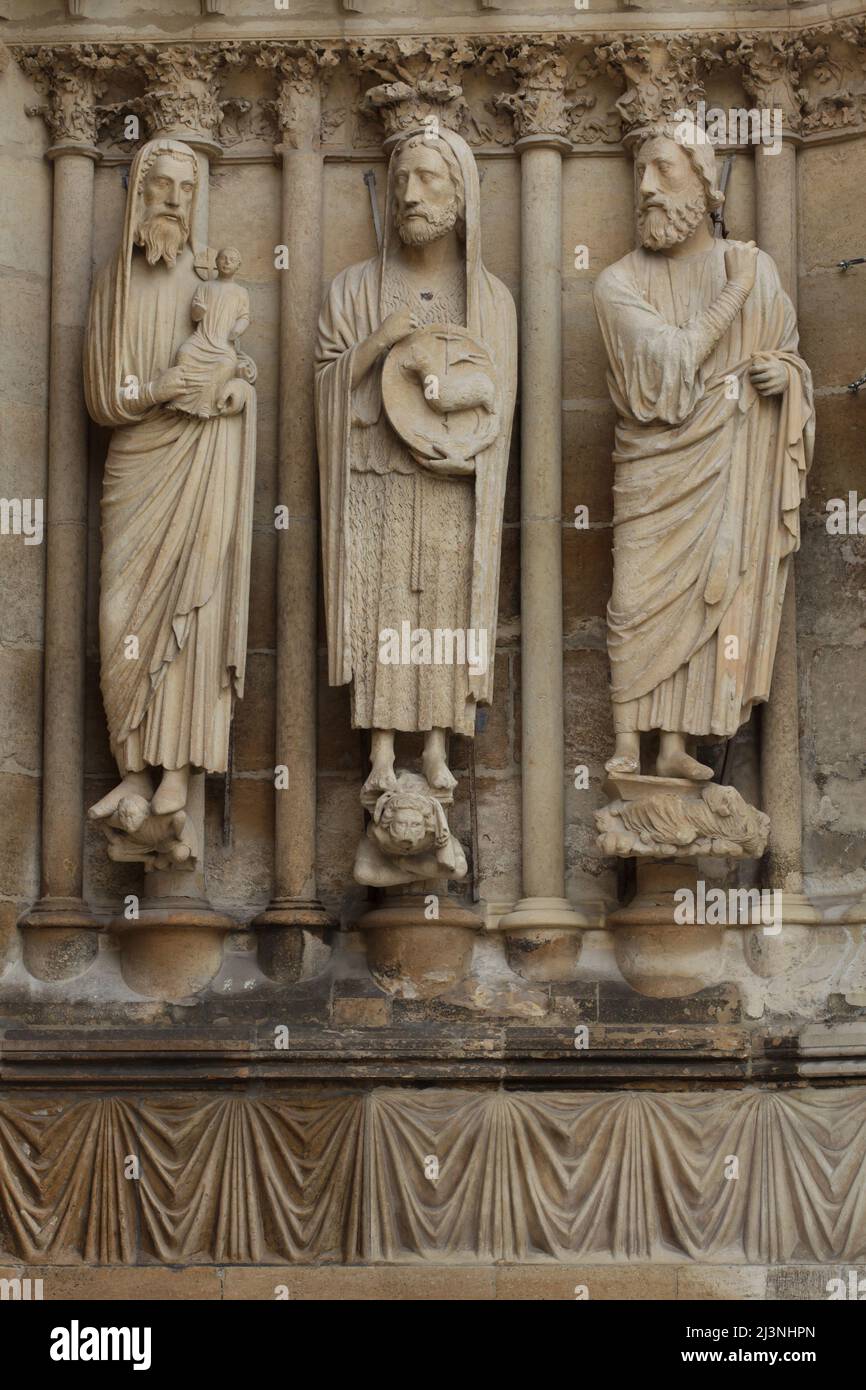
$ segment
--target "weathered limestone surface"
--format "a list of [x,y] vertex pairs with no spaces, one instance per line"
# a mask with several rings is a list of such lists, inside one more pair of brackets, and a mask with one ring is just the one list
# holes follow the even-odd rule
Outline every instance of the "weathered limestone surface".
[[[45,501],[46,540],[0,534],[0,824],[0,1013],[8,1030],[0,1055],[0,1257],[78,1298],[114,1290],[169,1296],[272,1297],[277,1268],[297,1297],[569,1297],[580,1281],[597,1297],[826,1297],[827,1278],[866,1256],[844,1162],[860,1163],[866,963],[864,536],[850,492],[863,493],[863,398],[844,389],[866,370],[866,268],[837,263],[866,253],[866,19],[771,0],[748,12],[669,0],[664,9],[531,0],[493,11],[472,0],[420,0],[407,18],[395,0],[370,0],[352,14],[334,0],[277,19],[269,0],[202,17],[198,0],[151,0],[145,16],[113,0],[90,0],[74,22],[56,0],[8,0],[0,53],[0,163],[9,207],[0,242],[2,497]],[[605,620],[612,584],[614,418],[592,291],[637,242],[630,134],[636,124],[704,97],[710,106],[780,106],[785,140],[778,155],[733,148],[724,217],[730,244],[758,241],[797,306],[801,358],[812,368],[818,433],[796,567],[796,606],[781,621],[785,658],[769,723],[753,716],[727,745],[710,730],[691,751],[776,824],[763,865],[757,833],[743,856],[639,866],[596,842],[613,737]],[[353,722],[348,688],[329,685],[312,400],[317,312],[329,284],[345,267],[376,257],[393,142],[422,111],[465,140],[479,175],[480,259],[518,306],[524,387],[503,472],[494,701],[474,729],[451,734],[447,841],[430,797],[401,824],[450,875],[402,884],[402,930],[374,941],[375,889],[352,878],[359,843],[372,844],[358,796],[372,750]],[[78,364],[86,283],[119,245],[134,152],[166,131],[194,150],[202,178],[193,231],[201,246],[240,248],[250,321],[241,346],[258,367],[245,690],[225,764],[190,787],[195,804],[195,871],[108,858],[104,830],[74,817],[117,783],[99,682],[100,500],[110,431],[84,427]],[[784,887],[785,929],[678,927],[682,941],[629,934],[629,911],[667,912],[671,891],[700,878],[721,888]],[[208,976],[180,926],[161,952],[141,954],[120,918],[126,902],[183,879],[205,893],[222,920]],[[89,927],[33,952],[16,927],[57,872]],[[453,1214],[480,1171],[514,1171],[499,1195],[512,1220],[463,1231]],[[150,1164],[142,1184],[123,1184],[117,1221],[97,1195],[142,1136]],[[580,1172],[634,1195],[635,1219],[594,1209]],[[718,1147],[732,1126],[749,1163],[747,1182],[721,1184]],[[321,1151],[305,1185],[293,1189],[298,1144],[319,1105]],[[185,827],[141,822],[142,854],[172,855]],[[306,1244],[290,1207],[312,1216],[317,1181],[327,1192],[320,1247]],[[53,1211],[66,1190],[77,1202],[64,1238],[26,1213]],[[237,1223],[224,1223],[206,1164],[222,1164]],[[422,767],[424,730],[399,734],[406,767]],[[442,1164],[438,1188],[422,1173],[410,1129]],[[255,1186],[262,1161],[274,1162],[286,1205]],[[211,1195],[193,1232],[182,1218],[203,1178]],[[443,913],[420,953],[414,936],[433,898]],[[23,1125],[30,1145],[25,1193],[12,1173]],[[191,1157],[208,1114],[216,1127],[213,1154]],[[519,904],[537,919],[523,936],[507,921]],[[71,480],[63,498],[49,480],[49,456]],[[248,1077],[273,1084],[266,1098],[237,1091]],[[639,1160],[629,1168],[626,1136],[638,1132]],[[375,1261],[403,1263],[400,1286]],[[335,1257],[367,1268],[312,1268]],[[828,526],[834,498],[849,520]],[[245,1141],[231,1150],[239,1110]]]

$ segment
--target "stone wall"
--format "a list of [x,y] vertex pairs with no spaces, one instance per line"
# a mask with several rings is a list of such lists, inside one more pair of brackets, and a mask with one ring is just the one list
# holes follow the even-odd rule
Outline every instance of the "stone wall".
[[[861,1008],[864,976],[859,921],[840,922],[866,888],[864,861],[863,537],[828,535],[825,503],[859,484],[862,402],[844,388],[863,371],[864,269],[838,270],[838,260],[858,254],[863,211],[862,22],[764,4],[752,35],[737,32],[723,6],[689,18],[690,32],[673,38],[675,4],[641,11],[640,28],[613,3],[584,13],[542,4],[486,13],[468,1],[417,7],[408,21],[384,1],[348,15],[338,3],[295,11],[280,29],[268,3],[230,3],[225,14],[196,19],[197,4],[154,3],[120,22],[113,0],[86,0],[83,17],[72,20],[49,1],[12,8],[3,33],[15,54],[0,78],[4,181],[14,213],[1,250],[7,321],[2,379],[5,492],[45,497],[53,173],[44,155],[58,136],[49,47],[79,43],[102,76],[93,212],[93,270],[117,245],[131,148],[120,119],[128,108],[145,116],[156,46],[178,41],[210,55],[223,106],[210,182],[209,244],[238,243],[253,313],[246,345],[259,366],[259,417],[247,694],[235,720],[233,776],[210,779],[207,792],[209,890],[213,902],[243,926],[267,905],[273,894],[275,678],[278,606],[274,512],[279,499],[278,393],[279,337],[280,175],[274,65],[261,59],[278,37],[327,39],[335,60],[323,69],[323,289],[338,269],[373,252],[375,240],[365,174],[373,170],[380,204],[384,193],[383,131],[358,105],[362,92],[401,62],[414,81],[432,61],[457,73],[466,103],[463,125],[481,168],[484,261],[521,299],[520,162],[511,113],[497,98],[517,90],[527,63],[520,36],[533,25],[569,55],[568,141],[563,161],[562,275],[563,311],[563,626],[567,886],[569,898],[590,922],[575,989],[623,988],[604,918],[626,890],[614,862],[599,855],[594,822],[611,735],[604,616],[610,583],[612,414],[591,294],[596,275],[633,245],[633,176],[617,100],[657,84],[693,94],[696,79],[709,105],[750,105],[757,91],[782,103],[798,154],[799,302],[802,350],[814,373],[818,400],[818,446],[805,509],[804,544],[797,563],[803,858],[807,890],[826,922],[809,940],[810,969],[796,980],[774,967],[772,984],[743,957],[741,933],[730,932],[709,989],[723,982],[749,1018],[763,1013],[815,1017]],[[521,896],[521,709],[520,415],[511,457],[503,537],[496,696],[474,746],[455,738],[451,757],[460,781],[453,828],[471,844],[471,782],[478,816],[474,861],[478,908],[490,929],[476,948],[480,971],[492,980],[508,976],[496,924]],[[43,549],[5,536],[2,545],[3,762],[2,948],[16,998],[23,972],[16,923],[39,895]],[[356,792],[366,746],[350,725],[347,692],[326,685],[322,613],[319,617],[317,868],[320,898],[346,931],[337,941],[337,973],[363,976],[356,926],[366,895],[350,880],[353,850],[363,819]],[[99,498],[107,435],[92,427],[89,464],[85,806],[114,779],[98,683]],[[88,828],[83,892],[98,921],[106,925],[129,886],[129,872],[107,862],[101,836]],[[749,239],[758,233],[755,153],[735,152],[725,213],[730,236]],[[756,796],[760,720],[739,738],[733,778],[744,794]],[[761,48],[761,32],[797,25],[788,46]],[[395,45],[394,34],[457,34],[470,46],[445,37]],[[574,787],[573,768],[589,768],[589,791]],[[579,506],[588,507],[589,525],[578,531],[571,520]],[[588,268],[575,265],[578,246],[589,249]],[[729,880],[756,881],[754,864]],[[802,942],[787,961],[801,969]],[[46,106],[48,123],[28,111]]]

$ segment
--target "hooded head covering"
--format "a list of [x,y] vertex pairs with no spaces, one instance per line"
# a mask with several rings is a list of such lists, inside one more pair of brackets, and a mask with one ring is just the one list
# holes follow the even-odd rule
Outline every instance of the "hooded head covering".
[[475,335],[481,335],[480,291],[481,259],[480,228],[480,187],[476,162],[471,150],[464,138],[442,126],[434,137],[421,128],[404,133],[394,147],[389,161],[386,200],[386,216],[381,257],[379,308],[380,322],[387,316],[384,306],[385,288],[395,237],[399,238],[395,219],[394,172],[397,156],[410,142],[415,141],[438,151],[448,167],[453,179],[455,171],[462,180],[462,202],[463,243],[465,255],[467,328]]
[[[142,419],[142,406],[125,400],[121,389],[127,375],[132,373],[146,380],[149,367],[163,368],[168,362],[158,323],[148,341],[150,362],[140,361],[142,343],[136,345],[126,340],[129,323],[129,297],[137,228],[141,213],[144,181],[156,158],[164,154],[192,161],[195,185],[190,211],[187,244],[191,244],[202,168],[193,149],[181,141],[164,137],[147,142],[136,153],[130,170],[121,244],[116,256],[106,270],[111,280],[99,277],[91,305],[88,351],[85,355],[85,382],[90,412],[100,423],[116,426]],[[195,269],[200,278],[209,278],[209,254],[206,249],[195,254]],[[97,329],[99,342],[93,336]]]

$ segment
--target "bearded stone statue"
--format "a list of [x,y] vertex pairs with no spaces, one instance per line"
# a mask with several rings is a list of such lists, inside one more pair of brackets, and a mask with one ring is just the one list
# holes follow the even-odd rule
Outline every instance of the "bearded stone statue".
[[474,736],[476,704],[492,697],[502,512],[516,382],[516,316],[511,295],[481,262],[478,176],[473,153],[460,137],[443,128],[438,135],[407,133],[390,156],[383,244],[377,257],[344,270],[330,286],[320,319],[316,389],[326,611],[331,685],[351,684],[353,725],[372,730],[372,766],[363,793],[368,799],[396,789],[395,733],[423,732],[422,770],[430,794],[449,802],[455,782],[446,762],[447,732]]
[[713,773],[689,754],[686,741],[693,736],[730,737],[769,694],[790,557],[799,545],[799,507],[812,454],[814,414],[810,371],[799,354],[795,314],[772,259],[753,245],[713,238],[708,214],[722,204],[712,148],[693,124],[681,123],[646,130],[636,151],[640,247],[598,275],[594,304],[609,359],[608,383],[616,411],[613,544],[614,578],[607,618],[616,745],[606,769],[615,777],[641,773],[641,732],[660,730],[656,776],[699,782]]
[[137,839],[144,835],[142,803],[154,821],[149,839],[160,836],[160,819],[175,816],[185,808],[191,770],[225,772],[233,704],[242,695],[245,665],[255,441],[255,365],[228,342],[246,328],[246,292],[236,289],[223,314],[227,326],[209,360],[189,360],[189,346],[176,358],[199,321],[208,327],[211,301],[222,304],[238,258],[221,252],[220,280],[211,284],[213,254],[190,243],[200,171],[194,150],[177,140],[159,139],[142,146],[132,164],[121,247],[95,282],[86,337],[85,384],[88,408],[95,421],[113,429],[103,485],[100,619],[101,683],[112,748],[122,780],[89,811],[92,819],[110,821],[115,840],[125,829],[117,808],[135,806]]

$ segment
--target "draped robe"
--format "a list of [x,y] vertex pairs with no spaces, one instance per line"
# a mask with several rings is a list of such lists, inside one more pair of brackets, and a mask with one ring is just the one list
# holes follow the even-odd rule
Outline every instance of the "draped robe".
[[[191,334],[191,300],[201,285],[201,258],[185,246],[173,268],[161,262],[151,267],[133,242],[134,206],[143,163],[154,147],[143,146],[132,167],[123,240],[119,252],[97,277],[91,301],[85,352],[85,389],[89,413],[99,424],[113,428],[103,482],[100,614],[101,684],[112,749],[122,774],[149,766],[175,769],[188,765],[209,771],[226,771],[233,699],[243,695],[252,519],[256,393],[245,383],[238,383],[246,402],[240,414],[197,418],[123,394],[122,385],[131,378],[146,386],[173,363],[178,346]],[[162,139],[159,152],[188,152],[188,147]]]
[[[617,416],[614,461],[614,580],[608,611],[608,641],[615,729],[622,732],[658,728],[688,734],[730,736],[748,717],[752,705],[768,699],[790,557],[799,545],[799,509],[811,460],[814,429],[811,375],[799,354],[795,313],[771,258],[759,251],[755,284],[743,308],[701,364],[688,325],[716,299],[726,284],[723,241],[707,252],[676,259],[640,248],[601,273],[595,288],[595,306],[609,361],[608,381]],[[756,353],[772,354],[786,368],[787,388],[781,396],[761,397],[747,375]]]
[[[325,600],[331,685],[352,683],[352,724],[417,732],[443,726],[469,736],[474,733],[476,702],[492,699],[501,530],[511,425],[516,391],[516,315],[510,292],[481,264],[478,177],[473,154],[458,135],[442,130],[461,166],[465,198],[465,270],[459,286],[432,283],[433,300],[411,299],[391,250],[397,236],[393,221],[393,196],[389,178],[385,239],[379,256],[341,272],[332,282],[320,316],[316,379],[316,409],[321,489]],[[502,401],[502,429],[495,442],[475,457],[475,478],[443,477],[421,466],[392,429],[383,409],[381,387],[383,357],[356,387],[352,386],[354,352],[392,311],[410,306],[424,323],[460,322],[485,343],[497,367]],[[485,631],[487,643],[487,670],[475,673],[466,665],[387,665],[378,660],[378,633],[407,621],[416,628]]]

